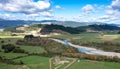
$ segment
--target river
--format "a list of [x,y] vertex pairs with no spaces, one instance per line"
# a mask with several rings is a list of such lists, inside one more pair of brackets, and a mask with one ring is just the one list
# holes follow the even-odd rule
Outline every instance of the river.
[[66,40],[54,39],[53,37],[52,40],[53,40],[60,43],[65,44],[67,46],[71,46],[76,48],[81,52],[83,52],[87,54],[100,55],[108,56],[112,56],[112,57],[116,56],[120,58],[120,53],[112,52],[108,52],[97,49],[83,46],[77,45],[71,43]]

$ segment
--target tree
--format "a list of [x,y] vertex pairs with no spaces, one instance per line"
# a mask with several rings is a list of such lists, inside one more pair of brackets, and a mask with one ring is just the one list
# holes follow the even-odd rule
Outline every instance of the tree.
[[12,51],[15,47],[14,45],[10,44],[5,44],[7,45],[2,45],[2,50],[3,48],[5,53],[6,52],[7,53]]
[[1,43],[4,43],[4,40],[2,40]]
[[24,50],[19,48],[20,47],[15,47],[13,51],[15,53],[25,53],[25,51]]
[[20,60],[20,64],[23,65],[24,64],[22,60]]

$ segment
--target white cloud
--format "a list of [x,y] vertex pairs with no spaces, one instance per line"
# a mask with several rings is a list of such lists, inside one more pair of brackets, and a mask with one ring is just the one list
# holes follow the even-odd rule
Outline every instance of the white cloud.
[[106,10],[106,14],[108,15],[112,15],[116,12],[113,10]]
[[110,19],[110,16],[106,15],[104,15],[100,17],[98,18],[102,20],[109,19]]
[[96,19],[96,21],[99,22],[112,23],[120,23],[120,0],[113,0],[111,4],[107,6],[106,11],[105,9],[105,14],[99,17],[99,15]]
[[47,17],[52,17],[53,16],[51,12],[48,12],[44,11],[46,12],[41,12],[40,15]]
[[40,15],[38,14],[34,14],[36,13],[32,14],[26,15],[32,17],[36,17]]
[[111,8],[114,10],[116,10],[120,11],[120,0],[113,0],[113,1],[110,7]]
[[120,15],[120,0],[113,0],[112,2],[108,7],[106,11],[106,14],[105,15],[109,17],[108,20],[109,18],[109,22],[115,22],[120,23],[119,21]]
[[18,17],[14,15],[8,14],[0,14],[0,18],[2,19],[13,20],[18,20]]
[[60,6],[61,5],[56,5],[55,8],[58,9],[64,10],[66,9]]
[[83,12],[88,13],[92,12],[96,9],[91,5],[89,4],[85,6],[82,8],[82,10]]
[[58,5],[55,6],[56,9],[60,9],[62,7]]
[[111,5],[109,5],[107,11],[106,9],[106,14],[113,16],[114,15],[118,17],[120,16],[120,0],[113,0]]
[[32,0],[0,0],[0,10],[2,11],[15,13],[19,13],[30,14],[37,13],[49,10],[50,9],[50,5],[49,0],[43,0],[45,1],[41,0],[37,1],[39,2],[35,2]]
[[[36,2],[33,1],[35,0],[0,0],[0,12],[4,12],[4,14],[0,14],[0,18],[13,20],[17,19],[24,20],[28,20],[32,19],[32,20],[36,18],[37,17],[49,17],[53,16],[52,13],[50,6],[51,7],[50,1],[49,3],[49,0],[39,0]],[[6,16],[6,14],[8,14],[11,16]]]

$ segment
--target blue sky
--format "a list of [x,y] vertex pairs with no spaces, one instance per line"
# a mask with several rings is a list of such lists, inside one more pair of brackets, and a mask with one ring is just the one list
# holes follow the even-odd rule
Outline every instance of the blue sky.
[[120,23],[120,19],[119,21],[120,15],[120,0],[0,0],[0,17],[1,19],[18,20],[44,20],[48,19],[52,20],[52,19],[56,20],[60,20],[64,21],[66,20],[71,21],[88,22],[99,22],[116,23]]

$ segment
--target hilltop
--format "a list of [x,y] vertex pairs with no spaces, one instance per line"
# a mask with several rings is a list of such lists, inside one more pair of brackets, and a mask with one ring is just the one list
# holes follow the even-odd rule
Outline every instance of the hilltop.
[[44,35],[55,34],[78,34],[86,32],[90,32],[105,33],[113,33],[111,34],[115,33],[119,33],[120,27],[112,25],[106,24],[95,24],[83,26],[75,27],[67,27],[62,25],[52,24],[31,24],[33,25],[28,25],[13,27],[9,27],[4,29],[5,32],[20,33],[35,33],[39,35],[40,34]]
[[70,34],[79,34],[85,32],[97,32],[100,33],[98,32],[107,33],[118,33],[120,29],[120,27],[110,25],[106,24],[95,24],[86,26],[74,27],[75,28],[71,27],[66,27],[59,25],[55,25],[51,24],[53,25],[48,25],[44,26],[40,32],[40,33],[44,34],[57,33],[61,33],[62,30],[62,33],[66,32]]

